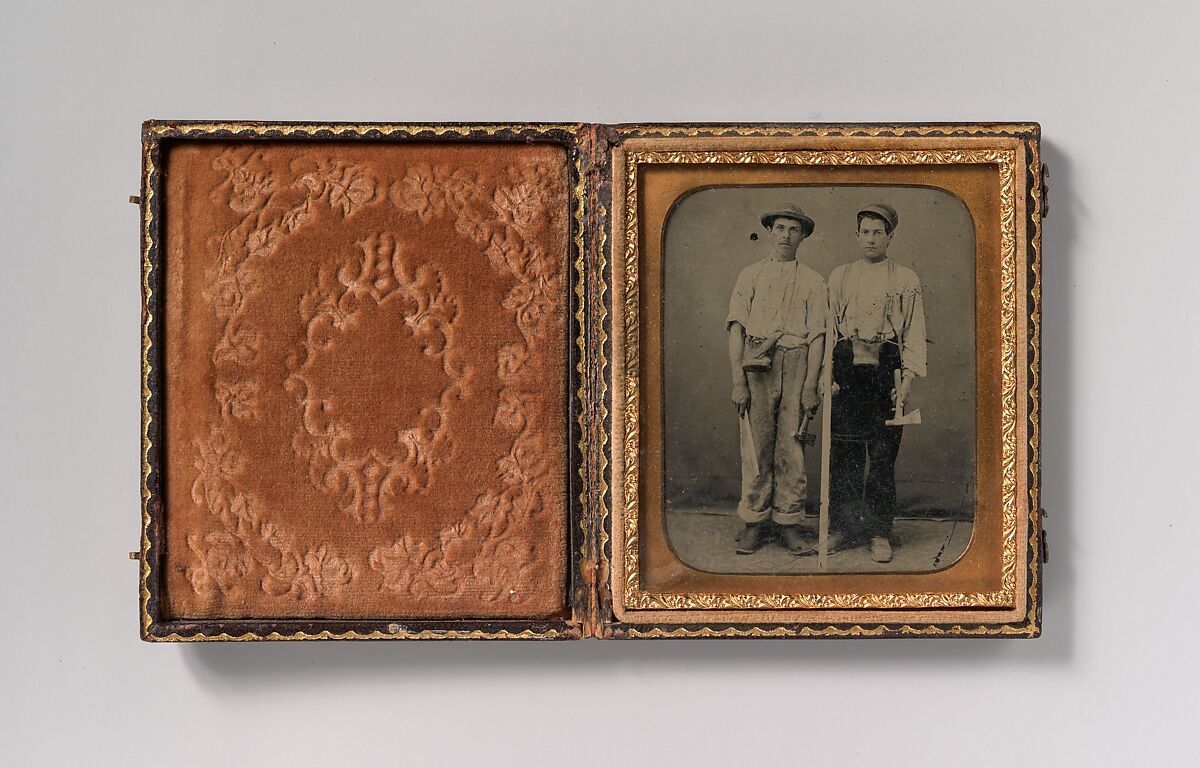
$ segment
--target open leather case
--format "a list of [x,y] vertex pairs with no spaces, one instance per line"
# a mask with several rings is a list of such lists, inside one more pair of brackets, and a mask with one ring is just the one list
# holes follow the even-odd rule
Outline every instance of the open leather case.
[[[142,131],[143,419],[140,572],[141,636],[150,641],[317,639],[551,639],[665,637],[1036,636],[1040,631],[1042,536],[1038,496],[1040,235],[1044,192],[1038,125],[783,125],[395,124],[148,121]],[[816,410],[802,510],[815,555],[798,559],[769,539],[760,554],[736,556],[739,415],[729,404],[725,312],[738,270],[753,261],[763,205],[799,201],[816,222],[797,253],[825,280],[832,264],[851,261],[856,210],[878,197],[901,202],[894,249],[910,248],[923,282],[931,338],[925,425],[908,427],[896,471],[902,487],[893,566],[875,566],[860,550],[834,553],[830,525],[829,406]]]

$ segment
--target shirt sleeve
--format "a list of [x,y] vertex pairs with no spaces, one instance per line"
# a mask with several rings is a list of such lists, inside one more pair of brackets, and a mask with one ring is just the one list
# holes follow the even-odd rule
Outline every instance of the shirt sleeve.
[[807,304],[806,326],[807,330],[807,340],[811,342],[826,333],[829,313],[829,293],[825,282],[817,276],[810,288]]
[[840,295],[840,288],[843,281],[842,277],[848,266],[842,265],[832,270],[827,287],[828,299],[827,307],[833,318],[835,327],[835,338],[846,335],[844,329],[837,326],[838,319],[842,316],[845,298]]
[[912,284],[904,293],[902,298],[909,306],[905,308],[908,316],[901,355],[902,368],[922,377],[926,376],[927,348],[927,332],[924,313],[922,292],[920,282],[914,276]]
[[727,332],[734,322],[742,325],[743,329],[748,327],[752,299],[755,270],[752,265],[741,271],[738,277],[730,299],[730,304],[725,327]]

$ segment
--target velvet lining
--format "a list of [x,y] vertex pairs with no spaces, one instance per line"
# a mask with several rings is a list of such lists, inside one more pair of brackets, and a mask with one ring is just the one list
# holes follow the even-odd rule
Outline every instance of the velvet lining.
[[165,613],[169,618],[312,617],[536,617],[563,613],[566,599],[569,195],[566,152],[551,144],[478,144],[184,141],[167,147],[164,270]]

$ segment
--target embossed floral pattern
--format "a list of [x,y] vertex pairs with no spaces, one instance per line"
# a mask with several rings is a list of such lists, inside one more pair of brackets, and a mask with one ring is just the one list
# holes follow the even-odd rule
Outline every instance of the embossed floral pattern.
[[[190,512],[175,495],[172,518],[193,520],[168,553],[178,609],[184,615],[359,615],[366,606],[406,606],[417,615],[442,615],[457,600],[485,615],[524,615],[515,606],[532,602],[540,612],[561,604],[565,530],[565,426],[562,419],[567,195],[562,155],[538,149],[512,168],[489,161],[383,163],[363,160],[367,153],[231,143],[207,156],[218,181],[208,189],[207,221],[222,222],[185,240],[208,248],[195,284],[212,325],[203,346],[211,389],[203,429],[193,425],[189,465],[172,464],[177,477],[191,473]],[[287,474],[265,474],[263,461],[287,469]],[[486,295],[489,306],[466,306]],[[487,436],[477,446],[473,429]]]
[[[267,158],[262,152],[230,149],[214,160],[214,168],[226,172],[225,180],[209,197],[245,216],[238,225],[208,243],[215,265],[204,294],[224,324],[223,333],[214,350],[213,359],[216,364],[248,365],[256,361],[260,340],[259,331],[247,326],[242,314],[246,301],[261,288],[256,276],[255,262],[270,258],[286,236],[292,234],[312,219],[312,205],[322,201],[347,217],[375,195],[376,181],[365,169],[344,163],[322,162],[282,189],[264,167]],[[300,200],[294,201],[297,191],[304,193]]]
[[391,187],[391,199],[398,208],[416,213],[422,222],[428,222],[432,217],[441,215],[449,208],[454,211],[464,210],[468,206],[473,191],[477,189],[477,176],[466,169],[458,168],[435,167],[422,163],[412,167]]
[[[547,469],[542,435],[532,428],[527,415],[536,408],[536,382],[528,377],[525,365],[535,344],[545,337],[544,321],[562,309],[564,278],[555,259],[548,258],[543,248],[526,240],[533,228],[548,215],[551,170],[542,168],[537,171],[508,169],[509,182],[487,198],[467,174],[423,169],[410,170],[400,194],[391,196],[396,205],[426,218],[441,211],[455,216],[455,229],[480,245],[494,270],[515,282],[501,305],[511,313],[524,342],[500,347],[496,362],[497,378],[502,384],[493,422],[515,434],[510,452],[495,467],[502,484],[498,491],[481,495],[461,523],[441,531],[437,546],[426,546],[407,537],[372,552],[368,565],[383,575],[382,588],[399,592],[456,596],[469,592],[484,599],[519,603],[530,597],[518,588],[536,559],[532,544],[519,536],[542,509],[545,498],[553,494],[554,477]],[[478,213],[490,203],[489,215]]]
[[308,189],[312,198],[324,199],[334,209],[340,210],[343,216],[348,216],[369,202],[375,194],[375,182],[369,175],[356,166],[333,162],[325,162],[318,165],[317,169],[301,176],[298,182]]
[[193,535],[187,537],[188,546],[199,559],[199,564],[187,569],[187,576],[194,590],[199,594],[207,597],[212,595],[215,589],[224,594],[236,594],[240,589],[241,580],[249,571],[251,563],[241,542],[231,534],[223,532],[213,532],[203,536]]
[[222,381],[216,385],[216,398],[219,403],[222,416],[246,420],[254,420],[257,416],[257,400],[258,384],[253,381],[244,381],[231,383]]
[[349,562],[322,547],[316,550],[300,551],[293,540],[276,525],[262,520],[255,499],[237,490],[236,479],[246,464],[246,457],[233,446],[227,434],[214,425],[207,439],[195,441],[200,459],[195,463],[198,473],[192,488],[192,499],[221,521],[224,530],[187,538],[188,546],[198,557],[199,563],[187,569],[188,580],[199,595],[211,595],[215,588],[227,595],[238,595],[242,589],[242,578],[252,574],[258,576],[262,590],[275,595],[289,595],[299,599],[312,595],[335,595],[353,577]]
[[[390,234],[384,233],[359,241],[360,259],[339,269],[336,281],[323,274],[318,288],[301,298],[300,313],[307,321],[303,354],[284,384],[296,398],[303,414],[293,444],[297,455],[309,462],[309,478],[318,488],[338,494],[341,508],[359,522],[371,522],[390,512],[401,494],[425,489],[440,458],[452,447],[445,417],[451,403],[462,396],[462,369],[449,349],[458,308],[457,300],[447,293],[441,272],[410,255]],[[309,376],[314,362],[342,335],[354,331],[365,301],[401,314],[409,332],[426,356],[440,365],[448,381],[438,400],[421,407],[416,423],[399,427],[393,444],[357,452],[349,447],[352,427],[347,419],[330,418],[330,402]]]

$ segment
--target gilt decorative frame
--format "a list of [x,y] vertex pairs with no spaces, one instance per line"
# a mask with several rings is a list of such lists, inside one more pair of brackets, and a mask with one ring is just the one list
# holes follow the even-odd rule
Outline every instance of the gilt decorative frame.
[[[629,126],[620,128],[612,147],[612,282],[613,292],[612,413],[608,425],[612,435],[613,506],[607,529],[612,532],[612,631],[634,637],[751,637],[933,635],[1036,635],[1040,630],[1040,563],[1042,550],[1039,504],[1038,370],[1040,309],[1040,243],[1043,191],[1036,124],[997,125],[791,126]],[[978,370],[1000,368],[1002,385],[998,437],[1001,447],[1001,546],[998,588],[980,591],[856,589],[806,590],[806,576],[791,577],[794,589],[744,590],[648,589],[643,582],[645,429],[646,417],[642,328],[646,242],[657,234],[643,229],[642,173],[647,167],[898,166],[939,167],[960,164],[994,166],[999,180],[998,316],[978,320],[1000,323],[1000,342],[997,348],[976,350]]]

